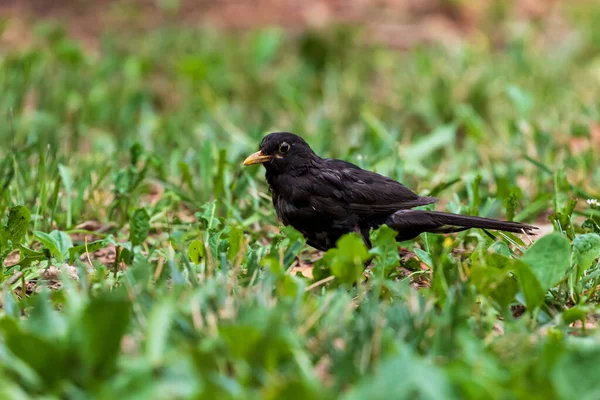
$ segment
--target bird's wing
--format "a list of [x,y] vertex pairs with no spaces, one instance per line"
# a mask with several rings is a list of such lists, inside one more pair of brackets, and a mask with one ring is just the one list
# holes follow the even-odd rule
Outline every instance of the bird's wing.
[[420,196],[398,182],[374,172],[364,170],[353,164],[344,161],[327,159],[320,163],[319,168],[314,170],[315,182],[311,191],[313,195],[311,202],[316,207],[332,208],[340,211],[340,207],[359,216],[369,216],[387,214],[400,210],[430,204],[438,200],[434,197]]

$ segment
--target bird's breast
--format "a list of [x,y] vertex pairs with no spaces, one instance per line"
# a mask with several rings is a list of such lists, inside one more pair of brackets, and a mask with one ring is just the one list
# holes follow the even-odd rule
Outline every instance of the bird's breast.
[[291,218],[296,212],[297,214],[298,209],[293,203],[287,200],[281,196],[276,196],[275,201],[274,201],[277,214],[280,220],[286,224],[292,223]]

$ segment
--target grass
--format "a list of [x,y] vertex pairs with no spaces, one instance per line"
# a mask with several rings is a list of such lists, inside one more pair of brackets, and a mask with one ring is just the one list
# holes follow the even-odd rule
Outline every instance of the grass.
[[[429,45],[401,53],[364,44],[359,33],[343,28],[293,37],[271,28],[234,36],[217,31],[164,28],[145,37],[106,36],[97,55],[52,25],[39,25],[34,45],[21,50],[5,50],[0,57],[0,109],[4,114],[0,130],[0,213],[4,214],[0,235],[0,399],[165,398],[426,398],[430,399],[598,398],[600,342],[596,327],[600,265],[600,208],[587,200],[600,198],[598,158],[600,143],[599,11],[571,15],[577,29],[565,39],[548,44],[533,26],[509,34],[500,49],[483,39],[451,50]],[[415,254],[401,259],[388,228],[373,232],[374,249],[368,252],[354,236],[343,237],[337,248],[323,255],[311,251],[296,232],[278,225],[260,168],[241,168],[243,157],[254,151],[265,132],[285,129],[303,135],[320,155],[343,158],[401,181],[420,193],[441,197],[438,209],[531,222],[547,228],[542,237],[526,238],[474,230],[448,236],[426,235],[400,245]],[[368,280],[363,279],[362,259],[376,256]],[[316,262],[310,279],[295,272],[308,262]]]

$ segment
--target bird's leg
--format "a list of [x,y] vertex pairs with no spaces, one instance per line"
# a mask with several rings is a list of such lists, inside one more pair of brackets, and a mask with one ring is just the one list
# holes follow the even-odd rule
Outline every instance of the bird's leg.
[[[362,236],[364,242],[368,250],[372,249],[372,244],[369,237],[370,229],[366,227],[362,228],[357,225],[354,226],[354,231],[358,233]],[[368,269],[374,258],[374,256],[372,256],[367,259],[364,263],[364,269]]]
[[[362,228],[362,230],[356,223],[354,226],[354,232],[360,234],[368,250],[372,249],[372,244],[369,238],[369,228]],[[374,256],[373,256],[366,258],[368,259],[363,262],[364,270],[368,270],[374,258]],[[365,281],[369,279],[369,275],[368,274],[364,274],[365,278]]]

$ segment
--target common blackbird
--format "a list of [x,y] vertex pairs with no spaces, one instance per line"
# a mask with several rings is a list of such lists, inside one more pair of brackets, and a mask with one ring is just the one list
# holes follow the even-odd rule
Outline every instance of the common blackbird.
[[325,251],[335,246],[338,239],[345,233],[358,232],[370,248],[369,231],[385,224],[397,232],[396,241],[411,240],[423,232],[440,233],[458,232],[471,228],[493,229],[517,233],[531,233],[536,227],[520,223],[436,211],[414,210],[410,209],[436,202],[437,198],[418,195],[400,183],[374,172],[364,170],[354,164],[341,160],[320,158],[310,147],[304,139],[292,133],[284,132],[273,132],[264,137],[257,152],[249,156],[242,164],[247,165],[262,163],[266,170],[266,177],[278,217],[286,225],[290,225],[303,234],[310,246]]

